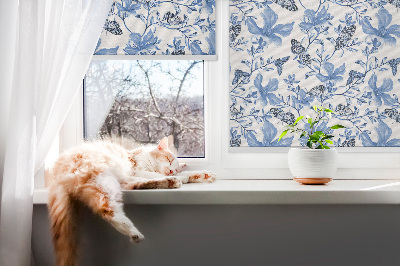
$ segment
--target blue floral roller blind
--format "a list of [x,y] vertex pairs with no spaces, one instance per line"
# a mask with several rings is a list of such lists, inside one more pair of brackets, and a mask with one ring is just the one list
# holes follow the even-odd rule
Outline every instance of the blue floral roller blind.
[[113,4],[106,22],[102,33],[95,51],[95,55],[193,55],[200,56],[215,55],[215,0],[117,0]]
[[287,137],[278,142],[278,137],[286,125],[293,123],[299,115],[313,115],[312,106],[317,105],[332,109],[336,113],[331,117],[327,116],[317,131],[339,123],[347,128],[336,131],[335,146],[344,147],[369,147],[373,146],[386,147],[400,146],[400,106],[398,97],[400,93],[400,77],[398,70],[400,59],[400,0],[272,0],[268,1],[248,0],[230,0],[230,7],[230,147],[266,147],[305,146],[305,141],[296,137]]

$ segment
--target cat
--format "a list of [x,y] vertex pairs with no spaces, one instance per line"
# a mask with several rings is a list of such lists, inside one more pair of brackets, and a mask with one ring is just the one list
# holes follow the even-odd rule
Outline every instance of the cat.
[[131,190],[136,189],[168,189],[179,188],[184,183],[214,182],[217,178],[214,173],[207,171],[184,171],[185,165],[179,163],[177,158],[168,148],[168,138],[163,138],[157,146],[145,146],[132,150],[127,150],[118,144],[108,141],[98,141],[86,143],[63,153],[55,163],[52,169],[53,182],[49,189],[49,200],[48,207],[51,224],[54,248],[58,266],[71,266],[77,264],[76,216],[76,203],[80,202],[89,207],[93,212],[98,214],[118,231],[127,236],[134,242],[143,241],[144,237],[125,214],[123,210],[122,195],[121,189]]

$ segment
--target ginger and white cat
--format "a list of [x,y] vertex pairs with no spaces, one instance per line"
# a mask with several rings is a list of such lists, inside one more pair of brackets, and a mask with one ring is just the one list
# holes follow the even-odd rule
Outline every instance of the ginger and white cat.
[[164,189],[181,187],[182,183],[203,182],[213,182],[216,178],[215,174],[207,171],[183,171],[184,165],[178,163],[177,159],[168,148],[168,139],[164,137],[156,147],[145,146],[129,151],[118,144],[106,141],[87,143],[63,153],[56,162],[52,170],[54,181],[49,190],[49,201],[48,205],[53,237],[53,242],[58,266],[69,266],[76,265],[77,257],[77,245],[75,228],[76,224],[76,211],[75,203],[79,201],[86,205],[105,220],[109,222],[116,230],[128,236],[135,242],[139,242],[145,238],[124,213],[121,188],[126,190],[139,189]]

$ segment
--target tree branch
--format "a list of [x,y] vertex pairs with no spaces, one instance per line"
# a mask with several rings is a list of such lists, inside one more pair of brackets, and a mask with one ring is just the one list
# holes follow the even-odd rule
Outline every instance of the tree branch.
[[181,80],[180,79],[180,83],[179,87],[175,101],[174,110],[173,112],[174,116],[176,114],[176,110],[178,105],[179,98],[183,88],[183,85],[187,77],[191,70],[194,66],[203,61],[193,61],[191,65],[188,67],[183,76]]
[[140,68],[141,68],[144,73],[145,74],[148,85],[149,92],[156,109],[159,114],[162,115],[162,113],[160,109],[157,101],[153,93],[152,87],[151,85],[150,78],[148,72],[150,70],[145,70],[143,66],[139,63],[139,60],[137,60],[137,63]]

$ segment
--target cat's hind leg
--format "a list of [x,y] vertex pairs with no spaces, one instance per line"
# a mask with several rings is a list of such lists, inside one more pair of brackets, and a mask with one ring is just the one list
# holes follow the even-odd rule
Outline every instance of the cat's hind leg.
[[129,236],[132,241],[139,242],[145,239],[144,237],[125,214],[123,210],[122,195],[120,184],[114,176],[110,173],[103,173],[98,176],[91,182],[80,186],[75,195],[78,199],[84,203],[96,213],[100,215],[103,219],[110,223],[116,230],[125,235]]

